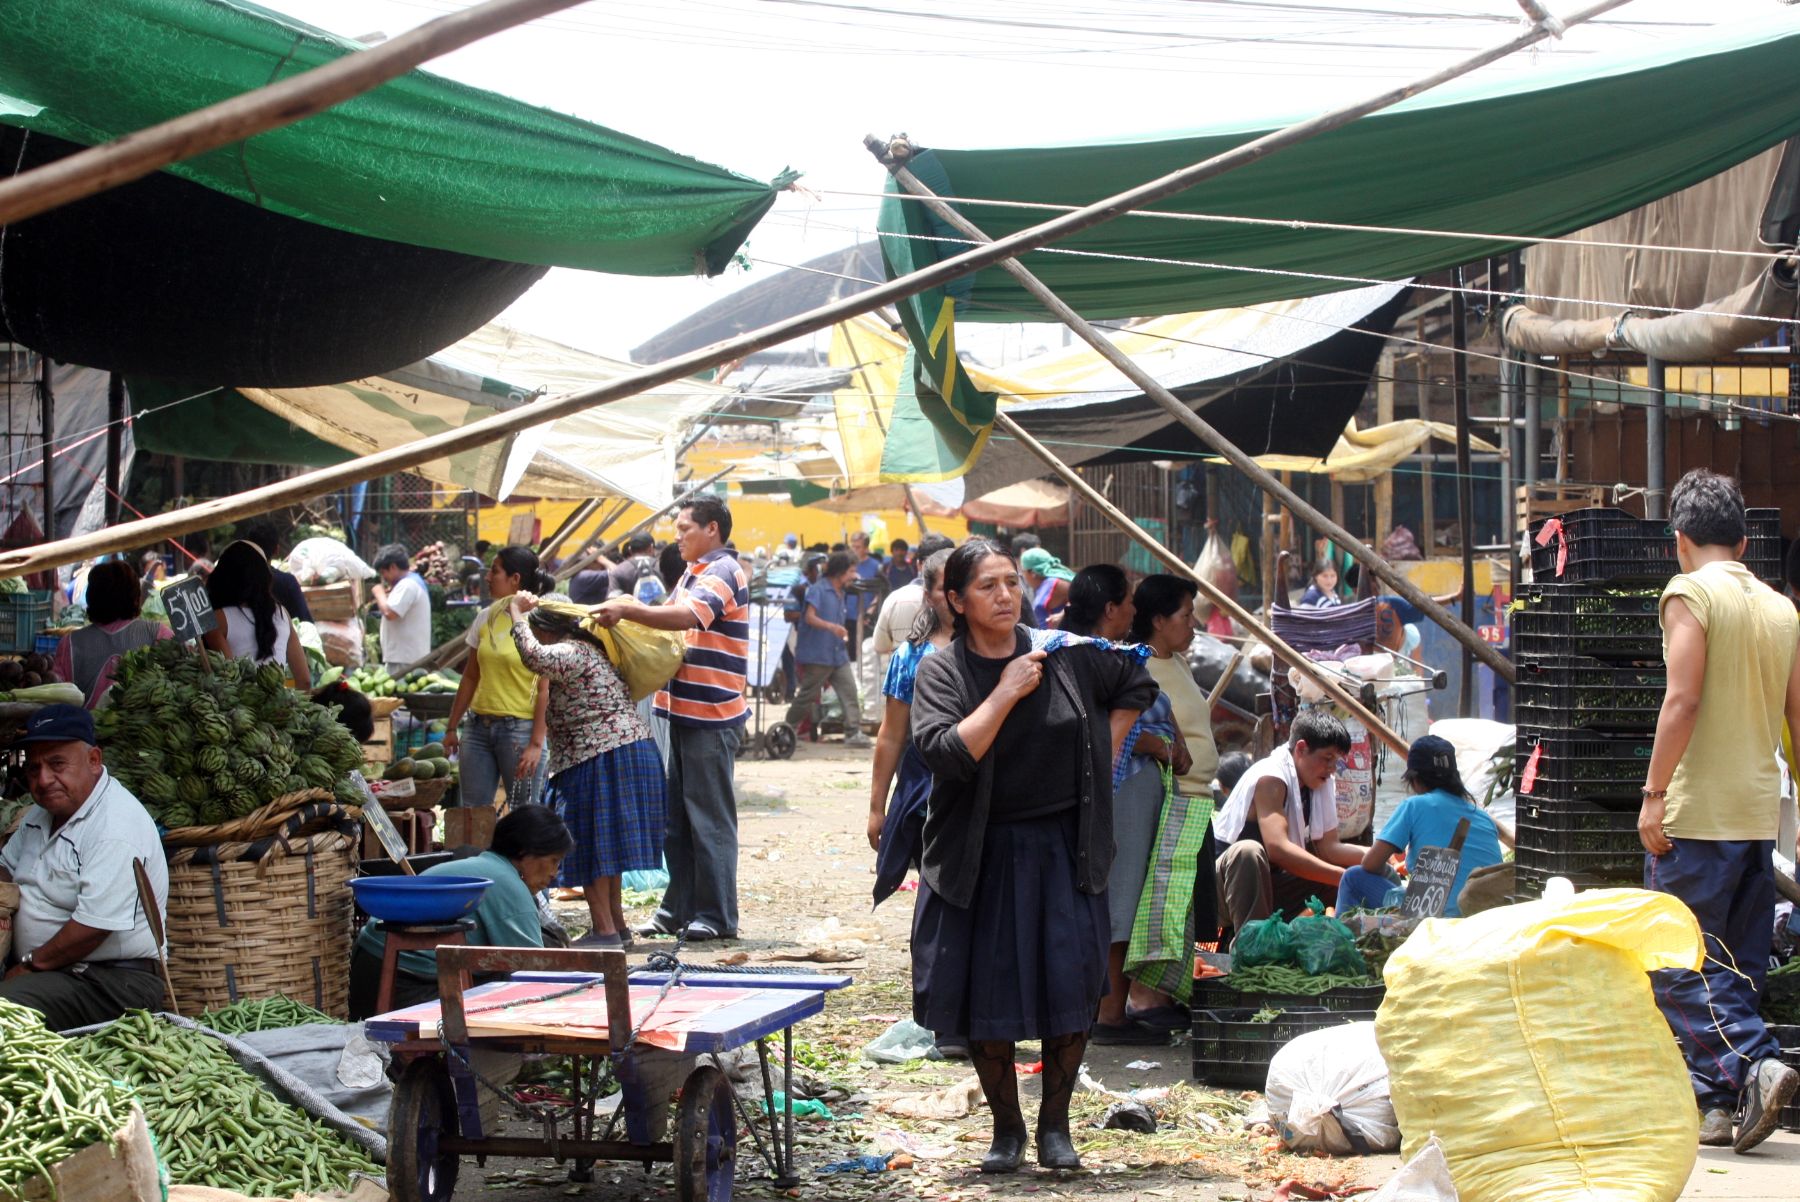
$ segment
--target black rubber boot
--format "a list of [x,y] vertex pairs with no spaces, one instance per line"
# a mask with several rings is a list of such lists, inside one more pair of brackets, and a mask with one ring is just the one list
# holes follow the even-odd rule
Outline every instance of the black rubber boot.
[[993,1139],[989,1150],[980,1163],[982,1173],[1012,1173],[1022,1164],[1028,1134],[1019,1104],[1013,1043],[1003,1041],[970,1041],[969,1047],[972,1062],[982,1086],[984,1096],[993,1118]]
[[1069,1111],[1073,1090],[1078,1081],[1087,1039],[1085,1032],[1046,1038],[1042,1045],[1042,1078],[1043,1096],[1037,1120],[1037,1159],[1040,1166],[1052,1169],[1080,1169],[1081,1162],[1072,1142],[1069,1123]]

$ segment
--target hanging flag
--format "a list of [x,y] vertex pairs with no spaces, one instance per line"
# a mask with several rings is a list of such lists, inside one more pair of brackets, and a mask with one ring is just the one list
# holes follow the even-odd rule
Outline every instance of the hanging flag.
[[[976,387],[957,358],[955,333],[958,303],[967,303],[974,277],[966,276],[947,285],[926,290],[897,304],[910,347],[900,374],[880,470],[883,482],[926,483],[959,478],[973,466],[990,434],[996,411],[996,394]],[[884,266],[890,280],[963,252],[970,244],[920,202],[898,198],[899,184],[890,179],[878,222]],[[909,168],[933,193],[949,195],[949,180],[932,153],[926,150],[908,161]]]

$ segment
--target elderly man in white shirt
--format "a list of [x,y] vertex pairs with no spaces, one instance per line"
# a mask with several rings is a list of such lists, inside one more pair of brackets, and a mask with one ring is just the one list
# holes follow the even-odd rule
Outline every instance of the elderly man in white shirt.
[[155,824],[136,798],[105,770],[91,715],[80,706],[52,705],[30,716],[24,737],[27,783],[35,804],[24,813],[15,834],[0,851],[0,880],[17,884],[20,908],[14,919],[13,962],[0,982],[0,997],[42,1012],[49,1029],[62,1030],[109,1021],[133,1008],[159,1008],[163,995],[157,944],[139,898],[133,861],[143,862],[160,916],[167,902],[168,874]]

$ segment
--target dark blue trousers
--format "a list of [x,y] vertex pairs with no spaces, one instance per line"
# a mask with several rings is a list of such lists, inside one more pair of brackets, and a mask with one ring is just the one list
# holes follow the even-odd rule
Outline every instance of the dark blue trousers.
[[1756,1062],[1779,1056],[1779,1048],[1757,1011],[1771,952],[1775,892],[1771,857],[1773,840],[1719,841],[1673,839],[1674,848],[1663,856],[1645,856],[1645,888],[1679,897],[1694,914],[1704,934],[1707,960],[1702,973],[1668,969],[1651,973],[1655,998],[1683,1051],[1700,1109],[1732,1109]]

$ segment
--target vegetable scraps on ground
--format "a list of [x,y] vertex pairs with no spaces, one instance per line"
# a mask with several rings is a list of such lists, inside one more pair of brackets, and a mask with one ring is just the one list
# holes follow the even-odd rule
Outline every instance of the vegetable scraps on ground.
[[270,1093],[212,1037],[165,1022],[144,1011],[133,1011],[98,1033],[80,1038],[76,1047],[89,1063],[129,1085],[141,1105],[173,1183],[235,1190],[254,1196],[287,1197],[300,1192],[350,1189],[353,1171],[376,1175],[381,1171],[358,1149],[334,1131]]
[[109,1139],[128,1121],[132,1102],[126,1090],[74,1053],[68,1040],[46,1029],[38,1012],[0,998],[0,1197],[19,1196],[26,1181],[48,1176],[48,1169],[89,1145]]

